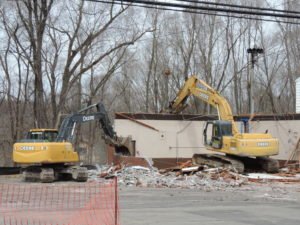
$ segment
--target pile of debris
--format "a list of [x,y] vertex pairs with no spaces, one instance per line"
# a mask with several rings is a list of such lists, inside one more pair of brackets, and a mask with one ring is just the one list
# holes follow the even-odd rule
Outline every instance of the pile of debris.
[[128,167],[119,165],[113,166],[99,166],[98,169],[90,172],[90,180],[108,179],[114,177],[118,177],[118,182],[120,186],[132,186],[156,188],[160,188],[164,187],[171,188],[178,188],[201,189],[208,191],[213,190],[222,190],[229,187],[237,187],[247,183],[249,181],[246,177],[239,174],[223,168],[205,168],[197,166],[187,166],[190,164],[186,164],[181,166],[164,170],[159,170],[156,168],[150,168],[138,166],[134,166]]
[[159,170],[156,168],[151,166],[147,167],[137,166],[127,166],[120,164],[112,166],[108,165],[97,166],[96,170],[90,170],[90,175],[89,180],[95,180],[108,179],[116,177],[118,178],[118,182],[120,186],[133,186],[155,188],[160,188],[164,187],[171,188],[178,188],[201,189],[208,191],[213,190],[226,190],[224,189],[239,187],[250,182],[257,182],[261,183],[272,182],[300,182],[300,173],[299,169],[297,170],[289,168],[281,169],[280,173],[274,174],[256,173],[240,174],[228,168],[209,168],[204,165],[194,165],[190,160],[178,166]]

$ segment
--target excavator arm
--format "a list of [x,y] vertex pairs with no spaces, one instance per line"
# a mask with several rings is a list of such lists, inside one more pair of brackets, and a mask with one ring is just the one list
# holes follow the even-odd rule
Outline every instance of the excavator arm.
[[[74,138],[75,129],[77,124],[98,120],[104,133],[104,139],[114,143],[116,141],[117,137],[117,136],[112,126],[107,113],[103,104],[102,103],[98,103],[89,106],[83,109],[76,113],[70,115],[65,118],[61,124],[57,138],[57,142],[65,141],[72,142]],[[86,113],[92,108],[96,108],[97,112],[90,113]]]
[[[75,113],[68,116],[63,120],[58,133],[56,140],[58,142],[68,142],[73,143],[75,138],[75,134],[76,126],[81,123],[84,123],[92,121],[96,121],[98,120],[101,126],[103,133],[102,137],[106,143],[114,146],[116,154],[130,155],[134,154],[134,145],[130,136],[126,137],[122,137],[118,136],[114,130],[110,120],[107,112],[103,104],[100,101],[99,103],[91,105]],[[97,112],[90,112],[93,108]]]
[[229,104],[226,99],[210,86],[202,80],[198,79],[197,77],[193,75],[186,80],[185,83],[173,101],[169,104],[169,113],[178,113],[182,111],[186,106],[186,102],[189,96],[194,96],[212,106],[217,109],[218,113],[219,119],[220,120],[228,121],[232,123],[232,130],[233,134],[237,134],[238,130],[233,118],[231,108]]

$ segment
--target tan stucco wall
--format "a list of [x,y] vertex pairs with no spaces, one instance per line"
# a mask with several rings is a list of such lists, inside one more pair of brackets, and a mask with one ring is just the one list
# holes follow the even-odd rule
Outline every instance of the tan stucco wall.
[[[136,123],[134,121],[122,119],[115,119],[115,129],[118,135],[123,136],[131,135],[134,140],[136,140],[136,150],[137,156],[152,158],[174,158],[178,157],[189,158],[195,153],[209,153],[204,149],[202,132],[204,127],[205,121],[192,121],[170,120],[138,120],[141,122],[151,126],[158,130],[158,131],[149,128]],[[268,128],[268,132],[279,139],[280,145],[280,154],[274,158],[286,160],[289,157],[290,153],[294,147],[299,136],[300,125],[300,121],[296,120],[291,121],[255,121],[251,123],[251,128],[252,132],[265,132]],[[239,129],[241,126],[239,123],[238,125]]]

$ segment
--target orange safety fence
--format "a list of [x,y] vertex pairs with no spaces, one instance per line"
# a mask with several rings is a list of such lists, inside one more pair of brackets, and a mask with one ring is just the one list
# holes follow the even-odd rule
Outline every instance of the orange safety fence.
[[17,184],[13,183],[7,184],[0,184],[0,225],[119,225],[118,195],[117,188],[117,179],[104,181],[105,183],[96,182],[82,183],[76,183],[60,182],[49,184],[33,183],[27,183]]

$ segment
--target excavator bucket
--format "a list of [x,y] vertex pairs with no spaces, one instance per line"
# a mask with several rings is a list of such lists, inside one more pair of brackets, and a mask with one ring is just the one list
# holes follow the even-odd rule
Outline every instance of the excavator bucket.
[[117,143],[115,145],[115,153],[119,155],[130,156],[134,156],[135,154],[135,141],[133,141],[131,136],[126,136],[128,137],[118,137],[117,139]]

